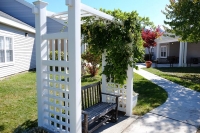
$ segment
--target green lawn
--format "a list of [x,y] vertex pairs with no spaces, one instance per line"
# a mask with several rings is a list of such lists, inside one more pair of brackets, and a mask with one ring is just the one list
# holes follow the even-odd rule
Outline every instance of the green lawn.
[[[37,113],[36,90],[36,72],[29,72],[27,73],[20,74],[11,77],[7,79],[0,81],[0,133],[9,133],[13,132],[17,133],[21,133],[29,128],[37,126]],[[165,101],[167,97],[167,93],[162,89],[136,74],[134,74],[134,88],[135,92],[139,93],[139,97],[137,106],[133,109],[133,113],[138,115],[142,115],[148,112],[161,104]],[[82,79],[82,85],[84,85],[99,81],[102,78],[98,75],[97,77],[93,78],[89,76],[84,76]]]
[[155,108],[162,104],[166,101],[167,97],[168,97],[167,92],[160,87],[147,80],[141,76],[135,73],[134,76],[134,84],[133,88],[135,92],[139,93],[138,100],[136,107],[133,110],[133,114],[138,115],[143,115]]
[[193,90],[200,92],[200,68],[198,67],[170,67],[166,68],[148,68],[150,69],[144,68],[144,70],[145,70],[155,74],[169,80],[181,85],[182,85]]

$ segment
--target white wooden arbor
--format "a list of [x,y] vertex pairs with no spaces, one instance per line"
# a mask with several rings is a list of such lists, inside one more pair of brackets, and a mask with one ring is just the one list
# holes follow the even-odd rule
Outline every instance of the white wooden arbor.
[[[68,32],[59,33],[47,34],[47,22],[46,9],[47,3],[40,1],[35,1],[34,4],[33,12],[35,15],[36,39],[36,52],[37,74],[37,91],[38,113],[38,125],[46,128],[54,132],[77,133],[82,133],[81,124],[81,55],[80,51],[81,29],[81,17],[89,16],[93,15],[112,21],[113,17],[90,7],[81,3],[80,0],[66,0],[66,4],[68,7],[68,11],[52,15],[53,18],[62,20],[68,23]],[[126,87],[120,87],[118,91],[114,91],[114,93],[123,93],[126,100],[126,104],[125,109],[128,116],[132,116],[133,94],[133,68],[129,66],[127,72],[128,77]],[[102,91],[106,92],[112,90],[112,88],[116,88],[111,82],[109,86],[106,82],[106,78],[103,74],[102,81]],[[58,60],[55,59],[55,40],[58,40]],[[64,45],[64,60],[61,60],[61,45]],[[50,46],[52,49],[52,59],[49,58],[50,50]],[[106,52],[103,55],[103,66],[105,66],[105,56]],[[112,87],[108,90],[108,86]],[[111,100],[106,98],[103,100]]]

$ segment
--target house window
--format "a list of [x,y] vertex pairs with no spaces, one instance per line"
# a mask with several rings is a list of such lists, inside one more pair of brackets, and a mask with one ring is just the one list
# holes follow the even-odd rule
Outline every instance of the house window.
[[0,64],[2,63],[6,63],[13,62],[13,39],[10,37],[0,36]]
[[167,47],[165,46],[161,46],[161,58],[166,58],[167,56]]

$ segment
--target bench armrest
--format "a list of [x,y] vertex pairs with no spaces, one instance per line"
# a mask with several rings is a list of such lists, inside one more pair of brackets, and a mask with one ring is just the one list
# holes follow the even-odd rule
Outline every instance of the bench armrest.
[[113,96],[118,97],[122,96],[120,95],[119,95],[107,93],[102,92],[101,94]]
[[90,114],[86,111],[82,110],[82,114],[87,115],[88,115]]

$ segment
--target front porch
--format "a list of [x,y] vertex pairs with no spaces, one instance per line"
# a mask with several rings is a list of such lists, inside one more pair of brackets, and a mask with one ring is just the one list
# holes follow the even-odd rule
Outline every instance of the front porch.
[[[172,66],[170,66],[170,64],[169,63],[165,63],[159,64],[158,62],[157,67],[156,64],[154,63],[153,62],[151,67],[155,68],[158,67],[168,67],[172,67]],[[137,65],[139,68],[143,68],[147,66],[146,65],[145,63],[137,63]],[[196,64],[191,64],[191,66],[189,64],[188,67],[199,67],[200,67],[200,63]],[[174,64],[173,65],[173,67],[178,67],[180,66],[178,65],[180,64],[176,63]]]
[[[154,63],[153,62],[151,66],[155,68],[158,67],[175,67],[179,67],[179,64],[178,63],[174,63],[173,66],[172,66],[168,63],[162,64],[157,64],[157,67],[156,64]],[[200,63],[196,64],[191,64],[191,66],[189,65],[186,67],[200,67]],[[139,65],[142,67],[146,67],[145,63],[140,63]]]
[[[178,39],[178,37],[173,38],[171,37],[166,37],[162,36],[161,39],[158,39],[156,40],[157,44],[153,51],[153,60],[157,60],[160,67],[165,66],[166,66],[166,64],[172,63],[174,67],[184,67],[191,66],[193,67],[200,66],[200,52],[199,54],[200,47],[200,43],[179,42]],[[160,64],[165,64],[163,65]]]

